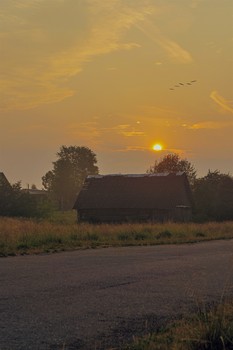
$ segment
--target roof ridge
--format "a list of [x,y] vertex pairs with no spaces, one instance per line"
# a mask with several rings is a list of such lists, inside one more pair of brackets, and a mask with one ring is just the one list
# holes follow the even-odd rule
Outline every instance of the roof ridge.
[[155,173],[149,174],[151,173],[135,174],[110,174],[100,175],[102,174],[94,175],[88,175],[87,178],[89,179],[94,178],[98,179],[99,178],[116,177],[161,177],[170,176],[168,175],[180,176],[184,174],[186,172],[181,172],[182,171],[178,172],[171,172]]

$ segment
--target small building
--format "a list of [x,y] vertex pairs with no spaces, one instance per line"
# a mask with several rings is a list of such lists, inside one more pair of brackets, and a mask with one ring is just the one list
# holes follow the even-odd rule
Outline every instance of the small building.
[[0,172],[0,188],[4,188],[11,189],[11,186],[9,182],[3,172]]
[[26,189],[22,189],[22,190],[23,193],[27,193],[32,196],[38,198],[43,198],[48,197],[48,191],[44,190],[34,189],[34,188],[32,189],[28,188]]
[[164,173],[160,174],[112,175],[100,175],[88,176],[80,192],[77,197],[74,207],[77,211],[78,221],[85,222],[141,222],[145,221],[158,222],[172,221],[183,222],[190,221],[192,213],[192,199],[190,187],[185,173]]

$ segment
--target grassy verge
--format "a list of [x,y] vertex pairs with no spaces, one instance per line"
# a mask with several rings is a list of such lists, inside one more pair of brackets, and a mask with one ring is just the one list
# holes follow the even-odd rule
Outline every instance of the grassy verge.
[[211,307],[208,311],[204,308],[199,309],[197,313],[174,322],[170,324],[165,328],[161,329],[142,338],[135,338],[132,344],[125,347],[124,350],[229,350],[233,349],[233,302],[232,300]]
[[71,213],[60,215],[49,220],[37,221],[39,220],[8,218],[0,217],[0,256],[4,256],[22,254],[31,254],[45,252],[53,252],[74,249],[80,249],[115,246],[129,246],[186,243],[190,243],[208,240],[223,239],[229,239],[233,238],[233,222],[228,222],[218,223],[214,222],[201,224],[189,223],[174,223],[154,224],[150,223],[138,224],[102,224],[96,225],[76,223],[75,213]]

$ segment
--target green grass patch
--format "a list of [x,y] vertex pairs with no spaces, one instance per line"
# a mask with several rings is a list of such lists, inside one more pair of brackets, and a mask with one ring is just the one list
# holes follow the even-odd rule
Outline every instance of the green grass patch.
[[118,237],[119,241],[128,241],[130,239],[130,235],[127,233],[120,233],[122,234],[118,234],[117,239]]
[[14,255],[25,253],[30,254],[48,251],[55,251],[80,249],[115,246],[127,246],[188,243],[219,239],[233,239],[233,222],[213,222],[200,224],[196,223],[144,223],[104,224],[87,224],[81,223],[77,224],[76,219],[76,213],[73,211],[66,213],[60,213],[55,215],[49,220],[24,219],[0,217],[0,256]]
[[170,238],[172,237],[172,233],[168,230],[165,230],[160,232],[156,235],[157,240],[158,239],[163,239]]
[[137,232],[134,236],[134,239],[137,241],[141,241],[139,240],[144,241],[148,238],[148,235],[146,233],[142,232],[138,233]]
[[90,241],[98,241],[99,239],[99,235],[98,235],[94,233],[88,233],[84,238],[85,240]]
[[164,328],[160,329],[141,338],[134,337],[134,341],[122,349],[127,350],[229,350],[233,349],[233,300],[212,306],[208,311],[205,307],[188,317],[188,316],[169,324]]

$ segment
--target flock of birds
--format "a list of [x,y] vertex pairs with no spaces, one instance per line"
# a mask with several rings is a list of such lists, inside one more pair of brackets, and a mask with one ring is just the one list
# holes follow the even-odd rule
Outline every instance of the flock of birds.
[[177,88],[188,86],[190,86],[197,82],[197,80],[192,80],[190,81],[185,83],[181,82],[180,82],[172,87],[170,87],[170,90],[175,90]]

